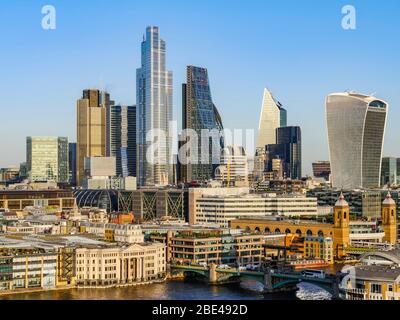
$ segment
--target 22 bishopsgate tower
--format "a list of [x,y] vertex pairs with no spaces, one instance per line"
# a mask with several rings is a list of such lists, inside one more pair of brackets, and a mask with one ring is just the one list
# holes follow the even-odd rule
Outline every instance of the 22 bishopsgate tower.
[[328,137],[332,176],[332,187],[337,188],[351,189],[360,188],[378,188],[380,183],[382,151],[387,114],[388,104],[381,100],[374,97],[351,92],[346,92],[342,93],[333,93],[328,96],[326,102],[326,112],[328,132]]
[[[152,26],[146,28],[146,34],[141,46],[141,68],[137,69],[137,82],[136,86],[137,102],[138,157],[137,162],[137,177],[139,186],[166,185],[170,183],[172,174],[172,167],[170,159],[171,145],[170,138],[168,133],[169,123],[172,119],[173,88],[172,79],[172,72],[166,70],[166,42],[160,38],[158,27]],[[165,139],[160,139],[159,135],[153,139],[153,134],[157,134],[161,132],[165,134]]]

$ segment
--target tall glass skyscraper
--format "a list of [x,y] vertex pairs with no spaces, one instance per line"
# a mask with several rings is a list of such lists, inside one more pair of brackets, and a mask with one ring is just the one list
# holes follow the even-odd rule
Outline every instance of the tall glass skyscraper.
[[[198,181],[200,182],[213,178],[214,172],[220,161],[220,151],[218,154],[218,159],[213,159],[212,150],[212,144],[217,140],[222,151],[223,145],[222,133],[223,127],[222,121],[218,111],[212,100],[207,68],[187,66],[187,83],[183,85],[183,96],[182,100],[183,104],[183,120],[182,129],[194,129],[198,136],[198,142],[197,163],[185,165],[185,170],[183,175],[186,182]],[[208,163],[203,163],[202,159],[201,140],[202,129],[215,130],[221,134],[213,142],[211,137],[209,143],[209,148]]]
[[[138,183],[140,186],[167,185],[172,178],[171,149],[171,143],[168,131],[169,123],[172,119],[173,89],[172,72],[166,70],[166,42],[160,38],[158,27],[151,26],[146,28],[146,34],[141,46],[141,68],[137,69],[137,105],[138,111],[137,118],[138,140],[138,150],[137,173]],[[154,143],[150,141],[146,141],[146,136],[150,130],[158,130],[164,130],[166,141],[159,139]],[[147,151],[154,156],[152,163],[147,160]],[[149,149],[151,145],[153,148]]]
[[268,89],[264,89],[264,93],[263,100],[260,117],[258,136],[256,144],[256,148],[259,150],[264,150],[266,145],[276,143],[276,129],[280,127],[285,127],[287,124],[287,114],[286,110],[282,107],[281,103],[274,98],[272,94]]
[[335,188],[354,189],[359,188],[376,188],[380,186],[382,155],[382,150],[387,116],[388,104],[384,101],[375,97],[351,92],[345,92],[343,93],[334,93],[329,95],[326,100],[326,112],[331,169],[332,186]]
[[[300,127],[296,126],[290,126],[276,129],[276,144],[268,145],[266,147],[269,163],[268,167],[272,167],[272,159],[282,159],[284,175],[286,178],[297,179],[302,179],[302,158],[301,135],[301,131]],[[272,171],[271,168],[267,168],[268,171]]]
[[107,136],[106,153],[108,157],[116,157],[116,172],[117,176],[124,177],[132,176],[136,177],[136,160],[137,156],[136,139],[136,106],[116,106],[112,105],[107,108],[106,113],[106,128]]

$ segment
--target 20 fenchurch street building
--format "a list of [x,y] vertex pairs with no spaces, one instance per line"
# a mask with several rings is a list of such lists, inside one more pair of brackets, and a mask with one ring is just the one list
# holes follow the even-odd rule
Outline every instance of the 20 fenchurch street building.
[[383,142],[387,116],[388,104],[384,101],[375,97],[352,92],[332,93],[326,98],[326,113],[329,149],[332,175],[332,186],[335,188],[352,189],[359,188],[376,188],[380,186],[381,165]]

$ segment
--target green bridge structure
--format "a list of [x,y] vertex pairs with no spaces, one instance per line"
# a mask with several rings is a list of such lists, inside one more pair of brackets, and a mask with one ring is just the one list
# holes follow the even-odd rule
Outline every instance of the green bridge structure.
[[339,299],[339,285],[345,274],[339,273],[335,275],[327,275],[323,278],[318,278],[305,275],[301,272],[279,270],[266,268],[266,271],[255,271],[239,270],[235,268],[226,269],[218,268],[214,263],[207,267],[188,265],[171,265],[170,268],[171,275],[192,276],[196,276],[211,284],[219,284],[239,282],[246,280],[254,280],[261,283],[264,289],[264,293],[271,293],[296,290],[297,284],[304,282],[312,284],[317,286],[328,292],[332,295],[332,299]]

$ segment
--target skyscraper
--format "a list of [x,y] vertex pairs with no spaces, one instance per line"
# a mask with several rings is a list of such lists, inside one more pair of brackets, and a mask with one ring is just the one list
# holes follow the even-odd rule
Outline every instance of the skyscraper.
[[76,148],[77,144],[75,143],[69,143],[68,150],[68,154],[69,154],[68,158],[69,164],[69,182],[72,186],[76,186]]
[[68,139],[64,137],[27,137],[27,167],[29,178],[32,182],[54,181],[58,183],[68,183]]
[[106,107],[114,104],[114,102],[110,100],[110,95],[106,92],[91,89],[89,90],[84,90],[82,98],[77,101],[77,148],[76,153],[77,163],[76,167],[77,173],[76,183],[81,186],[84,176],[84,161],[85,157],[106,156]]
[[107,157],[116,157],[116,175],[121,177],[136,176],[136,160],[137,156],[136,154],[137,150],[136,145],[136,106],[120,106],[110,105],[106,111],[106,141],[107,139],[106,148],[106,153]]
[[[141,46],[141,68],[137,69],[137,103],[138,113],[137,117],[138,139],[138,157],[137,166],[138,184],[141,186],[150,185],[167,185],[172,177],[171,150],[171,143],[168,131],[169,123],[172,119],[173,91],[172,72],[166,70],[166,42],[160,38],[158,27],[152,26],[146,28],[146,34]],[[154,143],[147,141],[146,137],[150,130],[162,130],[165,134],[166,139],[153,139]],[[148,150],[154,159],[147,159]]]
[[[204,158],[201,148],[201,139],[202,129],[215,130],[222,135],[223,126],[221,118],[217,109],[212,99],[207,69],[193,66],[187,66],[187,83],[183,85],[183,96],[182,100],[183,106],[183,113],[182,118],[183,120],[182,129],[192,129],[197,133],[198,137],[197,163],[192,163],[184,166],[186,172],[184,174],[186,182],[197,181],[205,181],[214,177],[214,171],[219,164],[219,159],[213,159],[212,150],[212,136],[210,139],[208,161],[202,161]],[[217,138],[219,146],[223,148],[223,140],[219,135]],[[221,154],[219,150],[218,156]]]
[[282,160],[284,176],[287,178],[296,179],[301,179],[302,175],[302,159],[301,136],[301,131],[300,127],[296,126],[289,126],[289,127],[276,128],[276,144],[267,145],[266,148],[269,166],[268,171],[272,171],[272,159],[280,159]]
[[382,100],[371,96],[350,92],[334,93],[329,95],[326,100],[326,113],[328,133],[328,138],[332,178],[332,186],[335,188],[353,189],[358,188],[377,188],[380,184],[382,156],[382,151],[387,114],[388,104]]
[[397,174],[398,176],[397,167],[397,158],[393,157],[384,157],[383,159],[382,157],[381,178],[381,186],[396,184],[397,184]]
[[258,136],[256,146],[257,149],[264,149],[267,144],[276,144],[276,128],[287,126],[287,114],[286,110],[282,107],[281,103],[276,100],[268,89],[264,89],[264,93],[263,100],[260,117],[259,126]]

